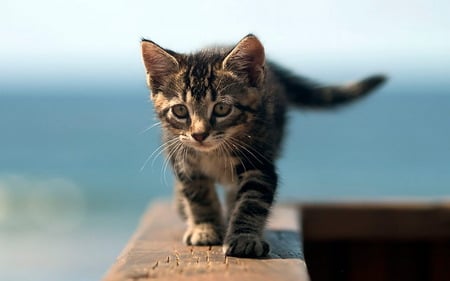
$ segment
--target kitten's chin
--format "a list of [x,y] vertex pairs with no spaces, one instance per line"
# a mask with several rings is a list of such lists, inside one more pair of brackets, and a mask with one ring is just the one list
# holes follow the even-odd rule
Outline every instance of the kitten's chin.
[[214,151],[217,147],[217,145],[209,143],[189,143],[188,146],[195,150],[199,152],[205,153]]

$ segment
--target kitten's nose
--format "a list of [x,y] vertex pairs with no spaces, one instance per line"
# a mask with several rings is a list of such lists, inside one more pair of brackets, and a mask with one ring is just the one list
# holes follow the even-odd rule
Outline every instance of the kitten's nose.
[[203,132],[201,133],[193,133],[192,136],[196,141],[201,142],[205,140],[209,135],[209,133],[207,132]]

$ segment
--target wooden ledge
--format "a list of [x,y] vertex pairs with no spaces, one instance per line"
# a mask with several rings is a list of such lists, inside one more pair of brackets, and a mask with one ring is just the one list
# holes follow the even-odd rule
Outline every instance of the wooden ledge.
[[176,213],[168,202],[157,202],[152,205],[142,219],[137,231],[104,278],[104,281],[137,280],[141,281],[154,279],[161,280],[237,280],[293,280],[298,281],[309,280],[300,242],[300,222],[297,209],[293,207],[275,207],[271,216],[265,236],[271,246],[271,252],[268,258],[262,259],[246,259],[230,257],[225,257],[220,246],[206,247],[186,246],[180,241],[186,226],[178,217]]

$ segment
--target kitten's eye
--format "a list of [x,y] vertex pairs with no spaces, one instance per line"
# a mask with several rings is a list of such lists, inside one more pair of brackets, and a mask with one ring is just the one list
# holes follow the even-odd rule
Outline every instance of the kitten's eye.
[[177,117],[183,119],[188,117],[188,110],[186,106],[181,104],[176,105],[172,106],[172,113]]
[[230,104],[224,103],[220,102],[222,103],[218,103],[214,106],[213,113],[214,115],[218,117],[223,117],[229,114],[230,114],[231,110],[232,110],[232,106]]

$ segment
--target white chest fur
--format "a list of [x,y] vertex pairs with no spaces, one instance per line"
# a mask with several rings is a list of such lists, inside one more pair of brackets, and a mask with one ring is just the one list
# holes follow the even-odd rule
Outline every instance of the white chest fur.
[[204,154],[198,155],[197,160],[198,167],[202,173],[214,179],[220,183],[227,186],[234,185],[237,181],[237,177],[234,168],[236,164],[236,158],[226,156],[222,154],[212,154],[208,154]]

